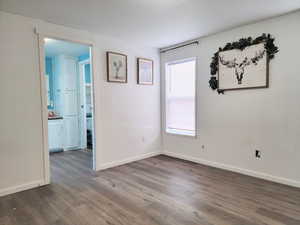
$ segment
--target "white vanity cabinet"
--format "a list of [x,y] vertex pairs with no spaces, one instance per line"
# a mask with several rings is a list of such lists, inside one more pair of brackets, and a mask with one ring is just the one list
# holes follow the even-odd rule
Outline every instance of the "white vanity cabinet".
[[64,135],[64,124],[63,119],[50,119],[52,120],[48,120],[48,139],[49,151],[51,152],[60,151],[64,149],[64,139],[63,141]]

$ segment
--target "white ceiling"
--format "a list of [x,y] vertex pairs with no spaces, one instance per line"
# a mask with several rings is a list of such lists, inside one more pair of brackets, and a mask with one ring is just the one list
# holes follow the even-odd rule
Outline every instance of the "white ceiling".
[[63,54],[76,57],[80,57],[78,56],[89,54],[89,46],[87,45],[83,45],[75,43],[57,40],[47,38],[45,41],[45,55],[48,57],[52,57],[58,55]]
[[300,8],[300,0],[0,0],[0,9],[5,11],[45,20],[53,23],[60,24],[90,31],[105,35],[119,38],[123,40],[154,47],[163,47],[180,42],[210,34],[244,24],[286,13]]

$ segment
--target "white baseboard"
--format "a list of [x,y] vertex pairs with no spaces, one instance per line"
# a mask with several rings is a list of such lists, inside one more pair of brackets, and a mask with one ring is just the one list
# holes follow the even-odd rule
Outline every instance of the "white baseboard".
[[148,158],[155,156],[160,155],[163,153],[159,151],[158,152],[154,152],[148,153],[141,155],[127,158],[123,160],[110,162],[111,163],[106,163],[97,168],[97,172],[98,171],[114,167],[122,165],[136,161]]
[[2,189],[0,189],[0,197],[3,196],[19,192],[23,191],[37,187],[42,186],[44,182],[43,180],[37,180],[39,181],[35,181],[28,183],[11,187]]
[[274,176],[269,174],[258,172],[251,170],[236,167],[229,165],[224,164],[206,160],[199,158],[184,155],[171,152],[163,152],[163,155],[171,156],[172,157],[181,159],[197,163],[205,165],[222,169],[231,171],[250,176],[270,181],[287,185],[300,188],[300,182],[295,180],[288,179],[281,177]]

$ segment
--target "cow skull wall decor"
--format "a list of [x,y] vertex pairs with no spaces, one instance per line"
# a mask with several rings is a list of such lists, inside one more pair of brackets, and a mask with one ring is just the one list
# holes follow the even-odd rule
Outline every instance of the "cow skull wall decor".
[[238,57],[235,57],[231,60],[226,60],[225,61],[224,56],[219,56],[219,61],[220,63],[228,68],[233,68],[239,86],[240,85],[242,84],[242,80],[245,72],[245,67],[252,65],[253,65],[257,66],[259,61],[264,57],[266,51],[264,50],[258,50],[260,51],[256,52],[254,57],[250,58],[248,57],[250,56],[246,56],[239,62],[237,58]]
[[228,90],[256,88],[264,88],[268,87],[268,71],[269,61],[274,58],[274,55],[278,52],[278,48],[274,44],[274,38],[272,38],[270,34],[264,34],[254,39],[250,38],[242,38],[237,42],[229,43],[228,42],[224,48],[219,48],[219,51],[215,53],[210,66],[211,68],[211,78],[209,82],[211,88],[218,91],[218,93],[223,93]]

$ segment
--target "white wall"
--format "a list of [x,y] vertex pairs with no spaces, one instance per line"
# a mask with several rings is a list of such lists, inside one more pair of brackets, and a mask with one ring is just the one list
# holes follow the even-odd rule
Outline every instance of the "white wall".
[[[299,55],[300,49],[300,11],[292,14],[249,25],[200,39],[200,45],[192,46],[161,54],[162,82],[164,78],[164,62],[194,56],[198,57],[197,70],[198,87],[197,96],[197,119],[198,135],[197,139],[185,137],[163,134],[163,147],[166,154],[244,173],[300,187],[300,153],[299,149],[300,139],[300,106],[299,102],[300,90],[300,78]],[[276,43],[279,47],[280,51],[270,63],[270,87],[266,89],[243,90],[227,92],[223,95],[219,95],[208,87],[208,81],[210,77],[210,66],[211,58],[217,50],[228,42],[235,41],[242,37],[257,37],[263,33],[271,33],[276,39]],[[258,160],[254,156],[255,149],[262,150],[262,158]],[[200,147],[204,145],[204,150]],[[162,101],[164,97],[162,92]]]
[[[0,101],[1,107],[0,116],[0,195],[2,195],[32,187],[37,186],[43,182],[42,128],[39,71],[38,44],[37,37],[33,28],[38,27],[39,32],[68,39],[91,42],[95,45],[94,65],[95,93],[96,152],[96,166],[98,170],[118,164],[159,153],[161,149],[160,114],[160,92],[159,55],[157,50],[134,45],[134,43],[127,43],[107,37],[96,35],[86,32],[48,23],[38,20],[11,14],[0,11],[0,52],[1,56],[0,65]],[[128,55],[128,84],[106,83],[106,58],[105,54],[106,50],[121,52]],[[136,60],[139,56],[154,59],[154,86],[141,86],[136,84]]]

